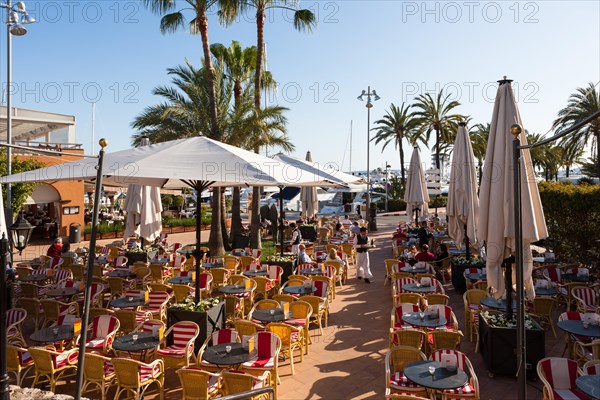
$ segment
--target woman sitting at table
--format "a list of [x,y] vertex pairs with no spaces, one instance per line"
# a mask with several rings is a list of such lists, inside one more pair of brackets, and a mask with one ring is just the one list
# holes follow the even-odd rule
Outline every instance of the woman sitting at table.
[[70,247],[70,243],[64,243],[62,247],[61,256],[67,256],[72,258],[73,262],[73,264],[80,264],[81,261],[80,258],[75,252],[71,251]]
[[338,222],[335,226],[334,231],[334,236],[341,236],[347,233],[342,224]]
[[333,249],[330,249],[326,259],[325,261],[327,262],[331,261],[335,261],[339,263],[341,267],[343,265],[343,261],[338,255],[336,250],[332,248]]
[[46,255],[52,258],[53,259],[52,264],[52,265],[56,265],[59,261],[62,253],[62,238],[59,237],[55,239],[52,245],[48,248],[47,253]]
[[423,244],[425,245],[422,245],[422,251],[415,255],[415,260],[419,262],[432,262],[436,260],[436,256],[432,253],[429,251],[429,247],[427,244]]
[[440,261],[449,257],[448,249],[447,248],[446,244],[443,243],[439,245],[436,257],[436,264],[439,268],[440,267],[442,266]]

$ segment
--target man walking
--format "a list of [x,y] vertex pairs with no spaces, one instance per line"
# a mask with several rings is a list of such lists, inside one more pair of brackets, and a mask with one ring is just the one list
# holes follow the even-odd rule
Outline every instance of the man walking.
[[371,283],[370,281],[373,277],[373,276],[370,270],[370,264],[368,250],[369,243],[369,239],[367,235],[367,229],[364,227],[362,227],[359,234],[354,238],[354,246],[357,252],[356,269],[357,279],[364,279],[366,283]]

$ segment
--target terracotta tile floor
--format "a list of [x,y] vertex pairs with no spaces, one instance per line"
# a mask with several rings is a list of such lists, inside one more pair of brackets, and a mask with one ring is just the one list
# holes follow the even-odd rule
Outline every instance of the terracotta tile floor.
[[[295,359],[295,375],[291,375],[289,360],[280,362],[280,372],[282,383],[279,390],[279,398],[283,400],[318,399],[382,399],[385,388],[384,360],[388,345],[391,303],[390,287],[382,285],[385,272],[384,260],[391,255],[391,234],[400,220],[407,217],[393,216],[379,216],[378,221],[378,231],[369,235],[377,241],[378,248],[370,253],[371,267],[374,277],[371,284],[355,279],[355,274],[351,267],[348,283],[337,294],[337,298],[332,302],[329,325],[320,336],[317,328],[311,330],[312,344],[302,363]],[[493,378],[489,378],[481,355],[474,352],[474,344],[464,337],[460,348],[469,356],[479,379],[481,399],[516,399],[516,378],[498,375]],[[560,356],[564,345],[564,339],[560,331],[556,340],[550,331],[546,333],[546,355]],[[460,325],[463,330],[463,300],[448,283],[445,287]],[[174,372],[168,372],[166,379],[165,399],[181,399],[178,379]],[[541,385],[539,381],[528,381],[528,399],[541,399]],[[193,242],[194,233],[172,235],[171,241]],[[72,385],[58,385],[57,393],[72,393]],[[41,253],[47,246],[29,249]],[[158,398],[148,394],[147,399]],[[557,310],[556,316],[563,310]]]

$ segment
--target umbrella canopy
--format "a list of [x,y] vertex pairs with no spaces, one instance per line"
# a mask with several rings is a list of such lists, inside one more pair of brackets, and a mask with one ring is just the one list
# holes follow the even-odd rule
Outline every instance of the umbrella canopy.
[[[124,209],[127,213],[127,221],[124,236],[126,238],[136,234],[145,240],[152,241],[160,236],[162,229],[162,205],[159,188],[154,186],[145,186],[134,184],[128,186]],[[147,146],[151,143],[148,138],[143,138],[140,146]]]
[[[207,182],[207,186],[312,186],[340,186],[327,178],[274,159],[257,154],[204,137],[194,137],[149,145],[105,154],[104,158],[103,181],[105,185],[127,186],[131,184],[135,184],[175,189],[189,186],[195,181]],[[96,178],[97,159],[84,159],[0,178],[1,183],[10,183],[41,181],[76,180],[92,180]]]
[[448,220],[448,231],[449,235],[457,244],[461,244],[465,239],[465,232],[470,242],[477,242],[476,226],[479,215],[479,201],[477,195],[476,171],[474,157],[471,142],[465,125],[461,124],[459,126],[453,150],[452,163],[448,194],[447,212]]
[[[308,219],[312,219],[318,211],[318,200],[317,189],[315,185],[310,187],[302,187],[300,194],[300,199],[304,216]],[[307,151],[306,157],[306,161],[312,163],[312,157],[310,151]]]
[[[288,155],[280,153],[273,156],[273,159],[293,166],[301,170],[318,177],[322,181],[326,183],[330,182],[334,182],[346,187],[355,184],[359,185],[367,183],[362,178],[349,174],[340,171],[338,167],[335,163],[329,163],[321,164],[312,161],[312,157],[309,150],[307,153],[306,160],[304,160]],[[329,186],[327,185],[315,184],[315,186]]]
[[[514,198],[514,188],[512,147],[513,137],[510,132],[511,125],[516,124],[523,126],[510,83],[506,80],[500,82],[495,102],[483,171],[483,177],[480,189],[480,213],[477,227],[478,239],[486,242],[486,261],[488,285],[496,297],[501,297],[506,291],[501,267],[502,261],[515,252]],[[533,298],[535,294],[532,279],[532,260],[530,243],[548,237],[547,230],[529,150],[523,150],[520,164],[521,174],[521,197],[524,267],[523,271],[524,287],[529,298]],[[522,145],[527,144],[524,131],[519,135]]]
[[422,216],[426,216],[428,213],[428,202],[430,201],[429,197],[423,168],[419,152],[417,147],[415,147],[411,157],[407,179],[404,199],[408,205],[406,211],[412,222],[414,211],[418,207]]

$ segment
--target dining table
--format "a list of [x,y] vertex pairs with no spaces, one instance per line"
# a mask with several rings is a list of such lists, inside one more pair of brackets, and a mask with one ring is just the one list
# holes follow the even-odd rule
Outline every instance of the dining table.
[[202,267],[206,269],[218,268],[222,268],[224,267],[224,263],[220,262],[222,263],[202,263]]
[[258,309],[253,311],[252,315],[252,319],[254,319],[264,323],[277,322],[282,322],[287,320],[291,318],[291,312],[284,313],[283,309],[279,308],[270,308],[268,309]]
[[238,369],[240,365],[250,360],[251,356],[248,349],[241,343],[232,342],[232,343],[219,344],[217,345],[207,347],[202,354],[202,359],[219,367],[231,367],[235,369]]
[[265,269],[260,269],[262,270],[247,270],[243,272],[243,275],[248,277],[263,276],[268,276],[269,272],[269,271]]
[[46,291],[46,296],[50,297],[61,298],[65,298],[65,302],[70,302],[74,296],[83,291],[78,288],[72,287],[65,287],[63,288],[57,288],[51,289]]
[[30,335],[31,340],[37,343],[42,343],[46,344],[59,342],[73,339],[74,335],[74,329],[73,325],[58,325],[40,329]]
[[151,332],[133,332],[116,338],[115,339],[112,344],[114,350],[127,352],[131,357],[132,353],[140,353],[140,360],[145,360],[147,353],[152,350],[157,348],[160,344],[160,338]]
[[144,306],[147,304],[145,298],[139,297],[120,297],[122,298],[115,299],[110,301],[110,306],[117,308],[131,308]]
[[306,287],[302,285],[299,285],[295,286],[287,286],[282,289],[286,293],[294,295],[309,295],[313,293],[317,290],[315,286]]
[[225,285],[227,286],[222,286],[217,289],[222,293],[230,295],[239,295],[250,292],[250,289],[248,288],[244,285]]
[[[496,310],[506,310],[506,300],[499,300],[492,297],[485,297],[480,300],[480,304]],[[513,300],[512,304],[512,308],[515,309],[517,308],[516,300]]]
[[464,370],[458,368],[450,370],[442,366],[441,362],[428,360],[419,360],[410,363],[404,366],[403,371],[406,378],[420,386],[431,389],[440,390],[449,390],[463,387],[468,381],[468,376]]
[[413,274],[428,273],[429,271],[430,270],[426,267],[406,266],[405,266],[398,269],[402,272],[410,273]]
[[426,285],[425,285],[418,283],[410,283],[408,284],[404,284],[402,287],[403,290],[407,292],[418,293],[432,293],[437,291],[437,286],[431,285],[432,284]]
[[192,277],[190,276],[176,276],[168,279],[167,282],[171,284],[188,284],[192,283]]
[[136,276],[136,273],[128,269],[124,268],[118,268],[107,273],[106,276],[110,277],[119,278],[132,278]]
[[38,283],[43,282],[49,279],[49,276],[46,274],[31,274],[24,277],[20,277],[19,280],[23,282],[29,282]]
[[299,270],[299,273],[302,275],[314,276],[319,275],[324,275],[324,271],[322,269],[318,268],[304,268]]
[[576,379],[576,387],[591,398],[596,400],[600,399],[600,375],[582,375]]
[[590,323],[585,323],[581,320],[565,320],[557,322],[557,325],[560,329],[569,333],[583,337],[600,338],[600,326]]
[[435,328],[447,325],[447,319],[443,316],[440,317],[437,313],[433,312],[412,312],[410,313],[406,313],[402,315],[402,319],[404,323],[409,324],[415,326],[426,328]]

